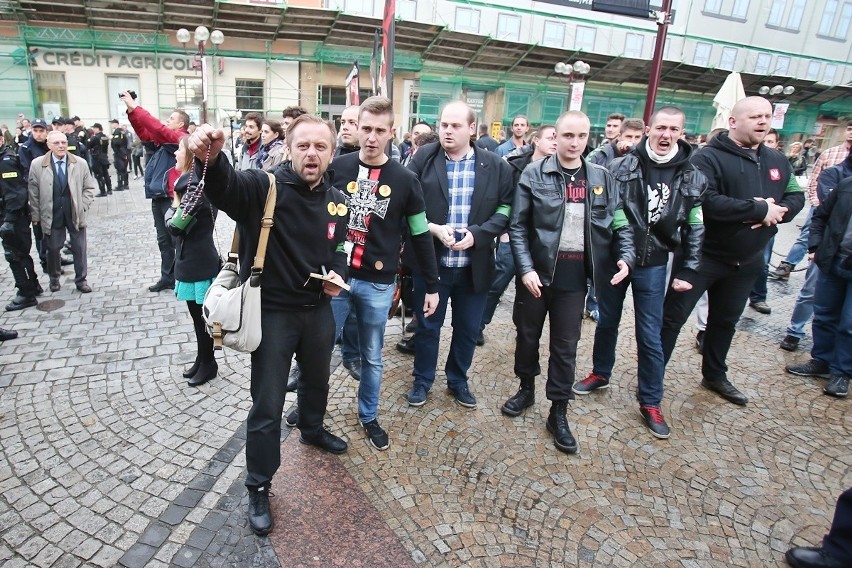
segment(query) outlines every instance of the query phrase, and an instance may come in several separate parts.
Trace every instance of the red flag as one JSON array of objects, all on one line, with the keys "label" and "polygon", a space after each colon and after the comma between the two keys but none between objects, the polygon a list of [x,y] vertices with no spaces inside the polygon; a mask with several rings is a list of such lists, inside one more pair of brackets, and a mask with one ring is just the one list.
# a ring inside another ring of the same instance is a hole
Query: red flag
[{"label": "red flag", "polygon": [[382,54],[377,89],[379,94],[393,100],[393,78],[395,31],[395,0],[385,0],[385,5],[382,29]]},{"label": "red flag", "polygon": [[356,105],[360,105],[359,96],[359,69],[358,62],[354,61],[352,69],[346,79],[346,106]]}]

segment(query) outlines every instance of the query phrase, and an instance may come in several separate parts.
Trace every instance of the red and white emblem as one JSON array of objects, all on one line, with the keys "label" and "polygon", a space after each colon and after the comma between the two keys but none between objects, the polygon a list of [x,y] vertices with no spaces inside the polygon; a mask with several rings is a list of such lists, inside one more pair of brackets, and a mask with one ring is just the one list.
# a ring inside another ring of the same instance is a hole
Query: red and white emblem
[{"label": "red and white emblem", "polygon": [[327,232],[327,236],[328,240],[333,240],[335,235],[336,229],[336,223],[331,221],[328,225]]},{"label": "red and white emblem", "polygon": [[779,169],[775,168],[771,168],[769,171],[771,181],[780,181],[781,179],[781,174]]}]

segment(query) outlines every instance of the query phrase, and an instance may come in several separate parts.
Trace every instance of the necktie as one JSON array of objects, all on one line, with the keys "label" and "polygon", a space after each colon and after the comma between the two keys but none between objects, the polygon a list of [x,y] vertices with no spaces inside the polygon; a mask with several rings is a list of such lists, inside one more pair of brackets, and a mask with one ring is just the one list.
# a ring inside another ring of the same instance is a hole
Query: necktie
[{"label": "necktie", "polygon": [[65,188],[67,182],[66,177],[64,170],[64,161],[58,161],[57,164],[57,177],[61,188]]}]

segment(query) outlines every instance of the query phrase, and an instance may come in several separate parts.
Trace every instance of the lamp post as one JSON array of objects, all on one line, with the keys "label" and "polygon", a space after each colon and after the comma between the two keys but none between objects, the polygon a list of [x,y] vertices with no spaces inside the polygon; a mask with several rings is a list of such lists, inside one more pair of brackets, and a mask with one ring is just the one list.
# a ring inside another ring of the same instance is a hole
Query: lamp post
[{"label": "lamp post", "polygon": [[[199,26],[195,29],[194,36],[194,41],[197,45],[197,51],[195,55],[195,60],[200,68],[202,77],[202,90],[201,123],[207,123],[207,70],[205,48],[208,38],[214,46],[215,49],[224,42],[225,36],[221,31],[215,30],[211,33],[206,26]],[[190,41],[190,33],[186,28],[182,28],[176,31],[176,39],[186,48],[186,44]]]},{"label": "lamp post", "polygon": [[758,88],[758,94],[767,97],[773,108],[773,115],[771,124],[771,128],[779,129],[783,128],[785,115],[789,107],[789,103],[779,103],[778,101],[783,97],[791,95],[795,92],[795,88],[791,85],[777,85],[770,87],[765,85]]},{"label": "lamp post", "polygon": [[556,63],[554,67],[555,73],[565,76],[569,82],[569,110],[581,110],[585,82],[584,77],[589,74],[591,67],[587,63],[578,60],[572,64],[561,62]]}]

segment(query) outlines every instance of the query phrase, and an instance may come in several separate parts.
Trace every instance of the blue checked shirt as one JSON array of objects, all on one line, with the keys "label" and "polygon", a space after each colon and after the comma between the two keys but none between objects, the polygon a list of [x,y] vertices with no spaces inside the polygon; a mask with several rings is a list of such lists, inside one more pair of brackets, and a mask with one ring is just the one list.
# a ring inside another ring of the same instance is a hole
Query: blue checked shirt
[{"label": "blue checked shirt", "polygon": [[[474,188],[475,172],[475,154],[472,147],[467,154],[460,161],[453,161],[445,154],[448,180],[449,207],[447,224],[455,231],[467,227],[471,206]],[[471,261],[468,251],[456,251],[446,248],[442,253],[440,261],[442,266],[454,268],[470,266]]]}]

